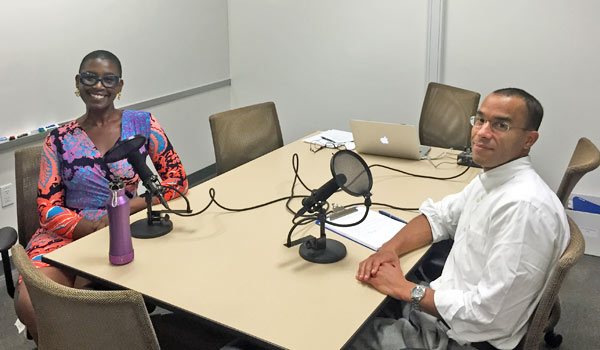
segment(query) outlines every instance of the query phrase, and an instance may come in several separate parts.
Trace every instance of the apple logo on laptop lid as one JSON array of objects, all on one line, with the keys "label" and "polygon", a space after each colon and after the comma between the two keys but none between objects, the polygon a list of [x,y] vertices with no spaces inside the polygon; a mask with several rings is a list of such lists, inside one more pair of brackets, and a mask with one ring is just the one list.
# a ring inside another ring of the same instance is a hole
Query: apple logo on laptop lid
[{"label": "apple logo on laptop lid", "polygon": [[387,144],[385,145],[389,144],[389,141],[387,137],[385,136],[384,136],[380,138],[380,142],[383,144]]}]

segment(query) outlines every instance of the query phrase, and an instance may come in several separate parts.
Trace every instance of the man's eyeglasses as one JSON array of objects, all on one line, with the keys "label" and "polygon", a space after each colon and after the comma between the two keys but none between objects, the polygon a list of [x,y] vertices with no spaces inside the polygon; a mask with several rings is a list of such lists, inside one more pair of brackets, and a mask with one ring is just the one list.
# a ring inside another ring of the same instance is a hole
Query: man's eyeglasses
[{"label": "man's eyeglasses", "polygon": [[325,148],[341,150],[347,149],[346,148],[344,144],[337,144],[333,142],[328,142],[324,144],[325,145],[311,143],[310,146],[310,151],[314,153],[316,153],[321,150]]},{"label": "man's eyeglasses", "polygon": [[470,121],[471,125],[475,128],[479,128],[483,127],[486,122],[489,122],[492,130],[503,133],[507,132],[511,129],[516,129],[529,130],[528,128],[524,128],[511,126],[509,122],[502,120],[487,120],[481,117],[475,116],[471,116]]},{"label": "man's eyeglasses", "polygon": [[120,81],[120,77],[116,75],[107,75],[100,77],[96,74],[91,72],[81,72],[79,75],[79,80],[81,84],[88,86],[94,86],[100,81],[105,88],[113,88],[117,87]]}]

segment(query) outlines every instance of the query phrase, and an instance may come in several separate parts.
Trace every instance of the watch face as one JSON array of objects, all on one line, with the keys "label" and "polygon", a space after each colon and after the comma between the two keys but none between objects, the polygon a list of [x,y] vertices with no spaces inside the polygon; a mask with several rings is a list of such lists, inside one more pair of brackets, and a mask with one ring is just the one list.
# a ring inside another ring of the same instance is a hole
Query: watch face
[{"label": "watch face", "polygon": [[411,292],[411,299],[415,299],[418,300],[422,299],[425,294],[426,288],[427,287],[420,285],[418,285],[414,287]]}]

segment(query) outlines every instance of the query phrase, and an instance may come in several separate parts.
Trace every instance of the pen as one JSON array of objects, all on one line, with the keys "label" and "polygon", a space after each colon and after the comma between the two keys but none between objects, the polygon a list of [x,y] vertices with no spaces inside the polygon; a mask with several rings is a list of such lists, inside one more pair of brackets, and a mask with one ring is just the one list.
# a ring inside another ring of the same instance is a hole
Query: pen
[{"label": "pen", "polygon": [[382,210],[379,210],[379,213],[390,218],[394,220],[399,221],[406,224],[407,222],[386,212]]},{"label": "pen", "polygon": [[321,138],[327,141],[331,142],[335,144],[337,144],[337,142],[331,139],[327,138],[323,136],[321,136]]}]

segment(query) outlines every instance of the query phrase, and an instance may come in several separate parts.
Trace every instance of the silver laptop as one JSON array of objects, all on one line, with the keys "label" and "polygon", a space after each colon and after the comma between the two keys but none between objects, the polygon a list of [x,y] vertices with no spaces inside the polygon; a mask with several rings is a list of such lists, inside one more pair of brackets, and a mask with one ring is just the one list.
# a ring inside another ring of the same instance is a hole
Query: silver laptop
[{"label": "silver laptop", "polygon": [[350,120],[350,126],[353,134],[356,151],[362,153],[418,160],[425,159],[431,148],[430,146],[420,146],[417,129],[412,125],[356,120]]}]

